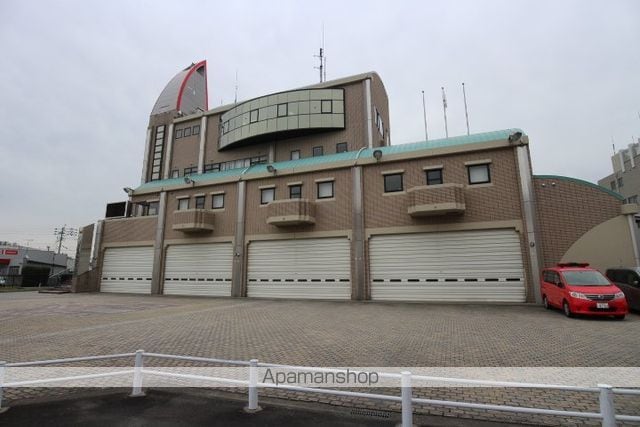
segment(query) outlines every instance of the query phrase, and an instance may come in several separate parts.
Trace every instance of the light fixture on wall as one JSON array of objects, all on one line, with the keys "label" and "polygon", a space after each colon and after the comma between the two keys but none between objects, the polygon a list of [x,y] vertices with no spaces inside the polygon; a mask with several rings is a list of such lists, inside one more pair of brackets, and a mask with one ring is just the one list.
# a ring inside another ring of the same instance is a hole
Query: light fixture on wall
[{"label": "light fixture on wall", "polygon": [[514,143],[519,141],[522,137],[523,133],[521,131],[517,131],[510,135],[509,135],[508,139],[509,143]]},{"label": "light fixture on wall", "polygon": [[132,195],[134,191],[133,189],[129,187],[125,187],[124,189],[123,187],[123,191],[129,196],[131,196]]},{"label": "light fixture on wall", "polygon": [[275,174],[277,171],[278,170],[271,165],[267,165],[266,168],[269,173]]},{"label": "light fixture on wall", "polygon": [[189,176],[185,176],[183,179],[185,183],[185,184],[194,186],[195,185],[195,181],[192,180]]},{"label": "light fixture on wall", "polygon": [[373,152],[373,157],[377,160],[375,161],[380,161],[381,158],[383,153],[382,152],[382,151],[378,149]]}]

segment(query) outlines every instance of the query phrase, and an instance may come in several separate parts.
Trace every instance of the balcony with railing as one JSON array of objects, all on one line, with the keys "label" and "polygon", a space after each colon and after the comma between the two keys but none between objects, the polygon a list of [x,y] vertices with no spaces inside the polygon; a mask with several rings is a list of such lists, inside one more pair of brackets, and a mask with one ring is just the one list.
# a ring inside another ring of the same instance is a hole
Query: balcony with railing
[{"label": "balcony with railing", "polygon": [[271,201],[267,207],[268,211],[267,223],[280,227],[300,225],[311,225],[315,224],[315,203],[306,199],[286,199],[282,200]]},{"label": "balcony with railing", "polygon": [[187,233],[208,232],[212,232],[214,229],[214,213],[205,209],[189,209],[185,210],[178,210],[173,213],[173,223],[172,228],[175,230]]},{"label": "balcony with railing", "polygon": [[461,214],[465,212],[464,186],[460,184],[442,184],[438,185],[433,185],[413,187],[407,191],[409,198],[408,214],[414,217],[434,216],[438,215],[457,214]]}]

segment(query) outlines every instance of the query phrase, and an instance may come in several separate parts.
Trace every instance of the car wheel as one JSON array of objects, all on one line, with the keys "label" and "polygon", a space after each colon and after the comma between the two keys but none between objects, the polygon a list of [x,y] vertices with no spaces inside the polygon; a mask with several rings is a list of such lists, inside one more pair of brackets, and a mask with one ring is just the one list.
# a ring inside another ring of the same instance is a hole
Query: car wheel
[{"label": "car wheel", "polygon": [[573,315],[570,309],[569,303],[565,300],[564,302],[563,300],[563,311],[566,317],[572,317]]},{"label": "car wheel", "polygon": [[625,319],[625,315],[617,315],[613,317],[617,320],[623,320]]},{"label": "car wheel", "polygon": [[551,307],[549,303],[546,295],[544,295],[543,298],[543,305],[545,309],[551,309]]}]

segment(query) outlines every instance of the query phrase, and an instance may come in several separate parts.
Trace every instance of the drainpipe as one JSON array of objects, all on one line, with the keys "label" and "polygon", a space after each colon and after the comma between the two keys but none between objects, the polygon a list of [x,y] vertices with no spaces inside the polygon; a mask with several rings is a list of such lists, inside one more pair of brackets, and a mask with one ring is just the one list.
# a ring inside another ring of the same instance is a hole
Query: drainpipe
[{"label": "drainpipe", "polygon": [[163,285],[162,281],[163,277],[163,271],[164,231],[166,216],[167,192],[163,190],[160,194],[156,229],[154,245],[153,266],[152,274],[151,293],[158,295],[163,293]]},{"label": "drainpipe", "polygon": [[198,169],[198,174],[202,174],[204,170],[205,148],[206,141],[207,125],[207,117],[203,115],[201,119],[200,137],[199,146]]}]

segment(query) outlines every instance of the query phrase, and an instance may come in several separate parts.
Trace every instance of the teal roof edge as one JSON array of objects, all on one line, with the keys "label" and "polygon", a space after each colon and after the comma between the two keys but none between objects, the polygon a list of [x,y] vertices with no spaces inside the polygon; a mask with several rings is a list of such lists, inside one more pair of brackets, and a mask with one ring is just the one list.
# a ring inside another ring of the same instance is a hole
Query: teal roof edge
[{"label": "teal roof edge", "polygon": [[591,187],[604,192],[622,201],[625,200],[624,196],[607,188],[591,182],[577,178],[557,175],[533,175],[533,179],[553,179],[569,181],[582,185]]},{"label": "teal roof edge", "polygon": [[[425,150],[475,144],[506,139],[515,132],[524,132],[517,128],[503,130],[424,141],[374,148],[367,148],[362,150],[345,152],[314,157],[308,157],[295,160],[277,162],[270,164],[277,170],[283,170],[334,163],[361,158],[372,157],[375,150],[380,150],[385,155],[404,153]],[[248,176],[252,174],[263,173],[267,171],[267,164],[258,164],[245,168],[237,168],[224,171],[189,175],[194,182],[214,182],[220,179],[232,177]],[[184,184],[184,177],[146,182],[138,187],[134,191],[147,190],[153,188]]]}]

